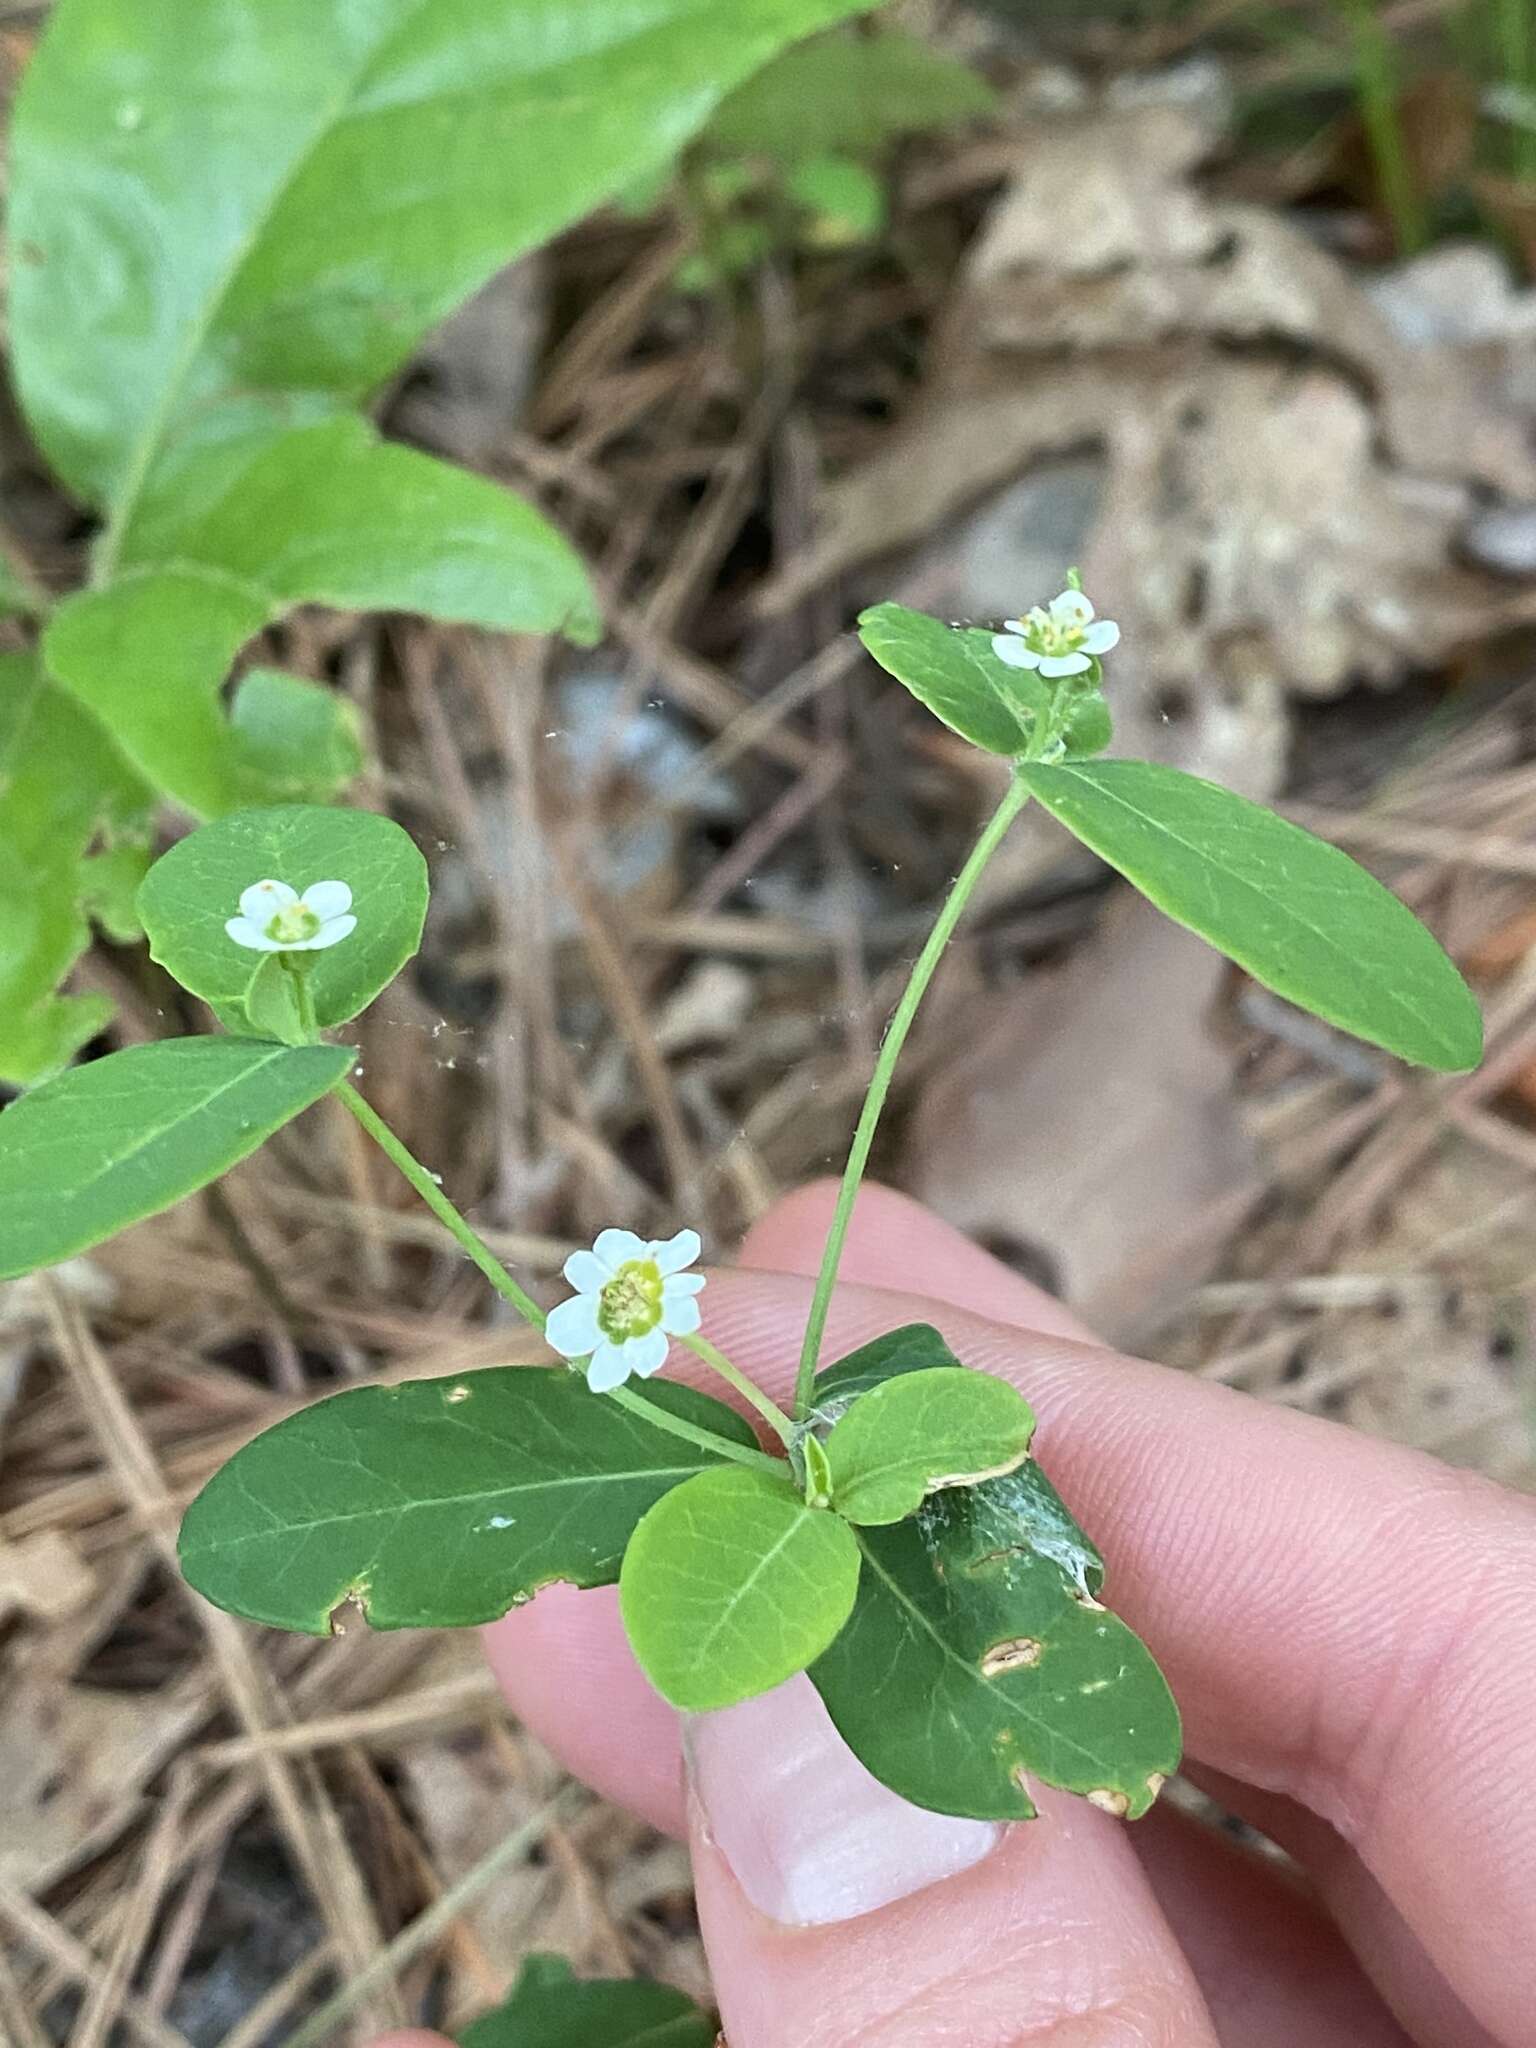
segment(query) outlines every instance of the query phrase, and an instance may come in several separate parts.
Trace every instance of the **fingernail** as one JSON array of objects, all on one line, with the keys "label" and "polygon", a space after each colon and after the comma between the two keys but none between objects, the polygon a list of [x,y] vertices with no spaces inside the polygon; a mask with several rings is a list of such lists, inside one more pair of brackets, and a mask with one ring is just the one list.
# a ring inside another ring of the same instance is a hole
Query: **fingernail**
[{"label": "fingernail", "polygon": [[911,1805],[876,1781],[843,1743],[810,1681],[802,1675],[767,1694],[732,1708],[684,1720],[684,1749],[690,1780],[709,1835],[748,1898],[762,1913],[785,1925],[814,1926],[850,1920],[925,1889],[975,1865],[994,1849],[1003,1831],[992,1823],[943,1816]]}]

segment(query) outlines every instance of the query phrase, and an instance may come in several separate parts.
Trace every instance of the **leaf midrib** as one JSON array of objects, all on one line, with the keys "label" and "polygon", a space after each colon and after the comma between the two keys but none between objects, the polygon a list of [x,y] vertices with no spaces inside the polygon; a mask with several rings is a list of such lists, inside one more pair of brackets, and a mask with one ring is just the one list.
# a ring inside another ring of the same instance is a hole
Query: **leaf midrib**
[{"label": "leaf midrib", "polygon": [[[1076,770],[1059,765],[1051,771],[1064,773],[1083,786],[1092,788],[1145,825],[1152,827],[1186,852],[1218,869],[1241,889],[1272,907],[1277,899],[1268,895],[1255,883],[1217,859],[1208,848],[1186,839],[1163,819],[1146,811],[1096,776],[1087,776]],[[1358,971],[1359,960],[1322,926],[1313,923],[1297,911],[1293,904],[1287,903],[1281,906],[1299,928],[1313,935],[1335,956],[1348,975]],[[1449,1053],[1454,1050],[1431,1019],[1395,985],[1386,990],[1387,1000],[1403,1009],[1428,1033],[1432,1041]],[[1184,923],[1137,880],[1134,885],[1177,921]],[[1231,796],[1219,783],[1207,785]],[[1191,781],[1206,782],[1206,778],[1190,777]]]},{"label": "leaf midrib", "polygon": [[1097,1771],[1103,1771],[1112,1778],[1112,1770],[1102,1759],[1045,1720],[988,1677],[950,1645],[929,1619],[872,1553],[870,1545],[861,1538],[860,1545],[866,1562],[890,1591],[900,1606],[912,1615],[923,1632],[930,1636],[945,1658],[959,1666],[970,1680],[986,1693],[1002,1701],[1010,1713],[1047,1732],[1052,1740],[1071,1750]]},{"label": "leaf midrib", "polygon": [[461,1507],[472,1508],[533,1493],[543,1494],[573,1486],[590,1487],[674,1478],[678,1481],[715,1468],[712,1464],[635,1468],[615,1473],[585,1473],[518,1483],[502,1483],[470,1493],[457,1493],[334,1513],[308,1521],[278,1520],[271,1527],[249,1531],[185,1549],[187,1558],[216,1556],[252,1542],[306,1535],[360,1521],[403,1517],[421,1512]]}]

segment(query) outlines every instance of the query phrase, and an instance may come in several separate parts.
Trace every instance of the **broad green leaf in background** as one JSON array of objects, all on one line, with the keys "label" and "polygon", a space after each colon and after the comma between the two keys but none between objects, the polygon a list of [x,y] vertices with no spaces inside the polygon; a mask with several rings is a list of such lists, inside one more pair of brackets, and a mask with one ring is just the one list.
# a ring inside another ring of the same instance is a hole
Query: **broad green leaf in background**
[{"label": "broad green leaf in background", "polygon": [[807,1507],[788,1478],[733,1466],[703,1474],[667,1495],[640,1523],[625,1555],[620,1578],[621,1613],[632,1649],[653,1685],[671,1704],[693,1712],[723,1707],[767,1691],[805,1668],[829,1645],[849,1615],[859,1578],[859,1547],[848,1524],[832,1513]]},{"label": "broad green leaf in background", "polygon": [[229,713],[236,744],[251,772],[272,792],[273,800],[321,800],[334,795],[361,774],[365,756],[358,717],[350,702],[318,683],[280,671],[258,668],[244,674],[234,692]]},{"label": "broad green leaf in background", "polygon": [[827,155],[802,160],[793,167],[784,181],[787,195],[813,216],[802,237],[812,246],[835,248],[873,239],[884,227],[887,212],[885,188],[879,178],[857,161],[843,156]]},{"label": "broad green leaf in background", "polygon": [[672,1987],[643,1979],[577,1979],[563,1957],[537,1954],[525,1958],[514,1987],[503,2004],[472,2023],[460,2036],[461,2048],[712,2048],[717,2036],[714,2023],[689,1997]]},{"label": "broad green leaf in background", "polygon": [[1096,1803],[1134,1818],[1149,1807],[1180,1755],[1179,1718],[1165,1681],[1145,1646],[1121,1621],[1085,1596],[1073,1571],[1031,1542],[1032,1501],[1022,1510],[1017,1495],[1029,1485],[1017,1474],[933,1495],[912,1520],[857,1532],[863,1563],[853,1616],[810,1673],[844,1739],[874,1776],[917,1805],[980,1818],[1028,1818],[1035,1809],[1027,1787],[1032,1779],[1093,1797]]},{"label": "broad green leaf in background", "polygon": [[996,753],[1016,757],[1028,743],[1033,720],[1048,707],[1047,689],[1033,672],[1011,668],[993,654],[991,631],[953,627],[936,618],[888,602],[862,612],[858,622],[860,639],[873,658],[948,726],[977,745]]},{"label": "broad green leaf in background", "polygon": [[595,637],[599,622],[575,552],[530,507],[500,487],[421,453],[383,442],[361,418],[341,417],[270,438],[225,484],[224,495],[204,507],[193,532],[180,538],[148,528],[128,564],[111,584],[79,594],[58,609],[44,641],[51,670],[106,723],[142,771],[187,809],[206,816],[282,792],[220,703],[220,688],[240,647],[296,603],[321,602],[344,609],[395,609],[514,632],[564,629],[585,642]]},{"label": "broad green leaf in background", "polygon": [[913,1514],[926,1496],[947,1487],[966,1486],[1013,1470],[1025,1461],[1035,1421],[1030,1407],[1010,1384],[992,1375],[942,1366],[896,1376],[861,1396],[828,1435],[825,1445],[836,1512],[857,1524],[888,1524]]},{"label": "broad green leaf in background", "polygon": [[775,58],[722,103],[705,131],[704,141],[719,149],[792,161],[837,153],[875,153],[899,137],[984,117],[996,109],[997,94],[978,73],[920,38],[890,29],[867,35],[829,35],[807,41]]},{"label": "broad green leaf in background", "polygon": [[1031,792],[1067,829],[1121,873],[1167,915],[1190,928],[1278,994],[1334,1024],[1409,1060],[1443,1071],[1467,1071],[1482,1058],[1482,1023],[1476,1000],[1434,938],[1399,900],[1341,851],[1227,789],[1162,764],[1116,760],[1022,768]]},{"label": "broad green leaf in background", "polygon": [[331,1089],[356,1058],[351,1048],[332,1046],[284,1047],[232,1039],[198,1037],[134,1047],[77,1067],[40,1086],[0,1113],[0,1279],[59,1262],[172,1205],[257,1149],[276,1130]]},{"label": "broad green leaf in background", "polygon": [[[554,1580],[588,1587],[612,1582],[637,1521],[667,1492],[721,1462],[628,1410],[592,1395],[581,1376],[568,1370],[517,1367],[341,1392],[257,1436],[209,1481],[187,1512],[180,1537],[181,1566],[190,1583],[220,1608],[274,1626],[323,1635],[338,1604],[352,1597],[375,1627],[465,1626],[489,1622]],[[644,1398],[736,1442],[754,1442],[747,1425],[723,1405],[683,1387],[657,1382]]]},{"label": "broad green leaf in background", "polygon": [[[54,997],[57,983],[89,944],[88,907],[111,891],[103,860],[136,854],[135,839],[146,831],[151,793],[90,716],[46,679],[32,656],[0,655],[0,1081],[25,1086],[57,1070],[111,1015],[111,1003],[102,996]],[[105,840],[95,860],[89,849]]]},{"label": "broad green leaf in background", "polygon": [[394,977],[419,946],[428,897],[427,866],[410,836],[391,820],[370,812],[299,805],[241,812],[205,825],[171,848],[152,868],[139,893],[139,911],[155,957],[188,990],[221,1008],[244,1007],[264,966],[271,972],[274,958],[238,946],[224,931],[245,889],[263,879],[281,880],[300,892],[320,880],[339,880],[351,887],[357,928],[338,944],[306,956],[317,1020],[323,1028],[343,1023],[361,1011]]},{"label": "broad green leaf in background", "polygon": [[230,419],[270,393],[274,415],[304,404],[361,402],[409,357],[422,335],[501,268],[682,147],[726,93],[789,41],[860,10],[851,0],[647,0],[643,6],[528,0],[211,0],[60,0],[18,94],[11,165],[12,335],[21,401],[45,452],[77,493],[113,512],[109,558],[167,467],[230,434]]}]

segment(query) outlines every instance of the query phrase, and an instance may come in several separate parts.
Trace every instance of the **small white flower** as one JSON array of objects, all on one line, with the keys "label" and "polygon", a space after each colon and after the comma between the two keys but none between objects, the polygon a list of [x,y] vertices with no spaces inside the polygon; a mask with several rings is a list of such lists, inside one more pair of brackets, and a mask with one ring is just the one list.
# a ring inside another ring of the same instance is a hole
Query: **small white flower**
[{"label": "small white flower", "polygon": [[684,1272],[701,1254],[699,1233],[686,1228],[667,1241],[644,1241],[630,1231],[613,1228],[600,1232],[590,1251],[576,1251],[565,1262],[564,1275],[578,1293],[552,1310],[544,1333],[552,1348],[567,1359],[588,1358],[587,1379],[592,1390],[605,1393],[622,1384],[633,1373],[647,1378],[659,1370],[667,1358],[670,1337],[688,1335],[700,1328],[701,1314],[696,1297],[705,1285],[705,1275]]},{"label": "small white flower", "polygon": [[1081,591],[1071,587],[1061,592],[1047,607],[1034,607],[1024,618],[1004,620],[1004,631],[992,637],[994,654],[1008,666],[1039,671],[1047,679],[1083,673],[1092,665],[1090,659],[1114,649],[1121,637],[1118,625],[1109,620],[1095,620],[1094,606]]},{"label": "small white flower", "polygon": [[320,950],[338,943],[354,930],[359,920],[349,913],[353,895],[347,884],[333,880],[313,883],[301,894],[284,882],[269,879],[256,882],[240,894],[238,915],[227,920],[224,928],[231,941],[250,950],[269,953]]}]

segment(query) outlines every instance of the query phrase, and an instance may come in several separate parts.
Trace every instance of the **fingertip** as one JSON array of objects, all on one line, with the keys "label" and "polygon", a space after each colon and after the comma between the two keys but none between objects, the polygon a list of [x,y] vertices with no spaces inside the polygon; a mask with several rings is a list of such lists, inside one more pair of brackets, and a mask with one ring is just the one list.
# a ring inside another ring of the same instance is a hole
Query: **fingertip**
[{"label": "fingertip", "polygon": [[[1087,1342],[1095,1338],[1065,1304],[1028,1280],[910,1196],[877,1183],[866,1182],[857,1198],[839,1271],[840,1284],[914,1292],[1014,1327]],[[839,1182],[823,1177],[783,1196],[747,1231],[736,1260],[741,1269],[815,1275],[838,1200]]]}]

